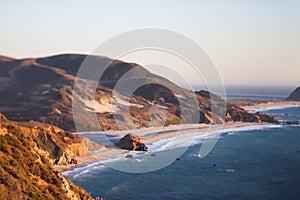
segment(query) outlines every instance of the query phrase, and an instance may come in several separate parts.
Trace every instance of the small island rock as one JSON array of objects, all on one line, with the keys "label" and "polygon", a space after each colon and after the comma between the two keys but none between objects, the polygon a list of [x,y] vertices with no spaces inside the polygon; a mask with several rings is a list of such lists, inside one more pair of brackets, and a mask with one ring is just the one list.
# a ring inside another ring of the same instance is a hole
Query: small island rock
[{"label": "small island rock", "polygon": [[143,143],[141,141],[140,137],[130,133],[128,134],[127,134],[116,143],[117,146],[123,149],[125,149],[135,151],[147,151],[148,147]]}]

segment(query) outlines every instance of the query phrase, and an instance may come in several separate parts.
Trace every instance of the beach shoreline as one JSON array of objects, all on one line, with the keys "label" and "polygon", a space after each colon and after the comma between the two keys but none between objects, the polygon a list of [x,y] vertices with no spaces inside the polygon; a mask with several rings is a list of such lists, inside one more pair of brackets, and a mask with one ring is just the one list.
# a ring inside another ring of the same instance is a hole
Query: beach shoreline
[{"label": "beach shoreline", "polygon": [[246,105],[240,106],[244,109],[250,112],[253,111],[257,110],[258,111],[265,109],[274,109],[283,108],[287,107],[300,106],[300,101],[270,101],[268,102],[258,103],[251,105]]},{"label": "beach shoreline", "polygon": [[[223,127],[219,125],[199,124],[192,124],[172,125],[167,127],[141,128],[137,130],[131,131],[117,131],[113,132],[117,137],[121,138],[127,132],[132,132],[139,135],[144,143],[149,146],[155,142],[169,138],[172,138],[177,136],[186,134],[194,132],[207,132],[208,130],[221,129],[228,129],[258,125],[263,125],[270,124],[264,122],[260,123],[246,122],[226,122]],[[90,153],[90,154],[84,156],[76,157],[77,164],[55,165],[55,169],[60,172],[66,172],[81,168],[94,163],[100,160],[105,159],[124,154],[124,155],[130,153],[130,151],[116,148],[105,148],[98,152],[96,156]],[[300,106],[300,102],[292,102],[285,101],[281,102],[269,102],[256,104],[248,106],[240,106],[249,112],[263,109],[281,108],[297,106]]]}]

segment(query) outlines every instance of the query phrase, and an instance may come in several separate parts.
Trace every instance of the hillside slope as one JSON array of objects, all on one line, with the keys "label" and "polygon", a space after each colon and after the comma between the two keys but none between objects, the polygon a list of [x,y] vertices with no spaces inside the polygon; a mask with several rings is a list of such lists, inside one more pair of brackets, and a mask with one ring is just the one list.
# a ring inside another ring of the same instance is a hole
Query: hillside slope
[{"label": "hillside slope", "polygon": [[32,131],[34,127],[20,123],[10,122],[0,113],[0,193],[0,200],[21,199],[35,199],[56,200],[60,199],[63,200],[70,199],[74,200],[85,199],[92,199],[92,197],[82,189],[70,182],[68,178],[59,173],[53,168],[52,160],[47,157],[53,152],[49,151],[45,151],[44,147],[39,147],[41,143],[36,141],[32,135],[38,133],[44,134],[43,130],[36,131],[34,134]]},{"label": "hillside slope", "polygon": [[[183,123],[209,123],[213,122],[224,121],[225,116],[221,116],[211,117],[211,104],[216,105],[216,109],[222,111],[227,114],[226,121],[264,121],[264,119],[275,122],[276,120],[272,118],[261,117],[259,113],[255,114],[251,114],[236,106],[231,104],[227,104],[227,110],[222,106],[217,106],[225,103],[220,98],[219,102],[211,102],[210,93],[204,91],[195,93],[178,86],[164,78],[151,73],[139,65],[132,63],[128,63],[99,56],[92,56],[94,67],[101,69],[109,65],[97,85],[96,92],[93,97],[88,96],[94,91],[90,91],[88,86],[94,83],[95,80],[85,79],[88,77],[78,77],[82,83],[80,87],[76,88],[76,93],[75,97],[79,102],[75,108],[80,110],[80,124],[92,130],[97,124],[92,123],[89,119],[91,113],[96,115],[103,130],[117,130],[121,128],[117,125],[122,125],[121,129],[132,129],[133,127],[154,126],[160,125],[164,120],[159,113],[162,109],[158,109],[152,114],[151,109],[154,105],[167,111],[166,116],[165,125]],[[4,57],[0,60],[0,93],[1,97],[0,102],[0,111],[13,121],[28,121],[33,120],[55,125],[67,131],[76,131],[74,123],[72,110],[73,92],[73,87],[77,72],[87,55],[64,54],[60,55],[42,58],[33,58],[20,60]],[[118,93],[118,101],[112,94],[117,83],[123,83],[121,79],[127,72],[131,73],[131,82],[124,82],[124,85],[133,83],[133,80],[149,80],[153,84],[147,84],[137,89],[133,94],[129,96],[125,94]],[[110,106],[110,102],[114,102],[115,113],[111,113]],[[196,96],[198,103],[192,100]],[[201,118],[192,118],[198,114]],[[129,106],[129,116],[126,111]],[[128,98],[130,103],[125,103]]]}]

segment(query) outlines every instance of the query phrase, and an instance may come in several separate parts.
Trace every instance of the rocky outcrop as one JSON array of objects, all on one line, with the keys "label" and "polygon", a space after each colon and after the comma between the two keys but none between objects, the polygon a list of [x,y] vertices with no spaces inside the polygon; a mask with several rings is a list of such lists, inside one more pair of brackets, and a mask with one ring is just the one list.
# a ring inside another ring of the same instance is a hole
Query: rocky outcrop
[{"label": "rocky outcrop", "polygon": [[123,149],[135,151],[147,151],[148,148],[147,147],[143,142],[142,144],[140,137],[137,136],[130,133],[131,134],[127,134],[116,143],[117,146]]},{"label": "rocky outcrop", "polygon": [[286,100],[289,101],[300,101],[300,87],[299,87],[293,91]]},{"label": "rocky outcrop", "polygon": [[[196,92],[196,94],[202,97],[206,100],[207,104],[207,107],[201,108],[200,109],[204,116],[204,117],[201,118],[204,120],[203,123],[213,123],[216,121],[222,122],[223,118],[215,119],[211,119],[210,116],[211,114],[209,109],[212,103],[217,108],[217,109],[219,104],[224,105],[222,106],[226,105],[226,114],[225,121],[230,122],[228,121],[235,122],[263,122],[274,123],[278,123],[278,120],[276,116],[271,115],[263,114],[259,112],[255,113],[251,113],[245,110],[238,105],[229,102],[225,103],[223,99],[220,97],[207,91],[203,91]],[[221,109],[225,109],[222,107],[218,108]],[[201,104],[200,101],[199,104]],[[215,101],[213,102],[210,101]]]},{"label": "rocky outcrop", "polygon": [[279,123],[278,119],[275,115],[271,115],[263,114],[259,112],[256,113],[256,114],[259,118],[260,116],[260,118],[262,122],[273,123]]},{"label": "rocky outcrop", "polygon": [[31,137],[35,143],[38,149],[46,152],[52,163],[60,165],[63,164],[76,164],[76,157],[86,155],[88,154],[88,150],[85,145],[81,142],[81,138],[75,134],[71,134],[57,127],[51,125],[38,122],[34,121],[26,122],[13,122],[6,119],[4,115],[0,114],[0,127],[4,125],[9,128],[1,128],[1,132],[9,131],[11,129],[16,129],[23,133],[27,135],[27,137]]},{"label": "rocky outcrop", "polygon": [[242,108],[236,105],[228,103],[227,105],[228,109],[227,107],[226,121],[241,122],[261,122],[274,123],[278,123],[278,120],[276,116],[272,115],[262,114],[261,112],[251,113],[248,112]]}]

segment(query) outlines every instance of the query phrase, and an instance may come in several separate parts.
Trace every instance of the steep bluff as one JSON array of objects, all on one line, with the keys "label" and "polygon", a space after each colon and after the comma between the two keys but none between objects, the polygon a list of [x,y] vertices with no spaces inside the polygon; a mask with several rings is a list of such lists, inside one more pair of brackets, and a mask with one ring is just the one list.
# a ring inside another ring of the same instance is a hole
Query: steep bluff
[{"label": "steep bluff", "polygon": [[[52,161],[56,159],[51,148],[47,151],[45,150],[45,146],[41,146],[41,141],[37,141],[34,135],[40,133],[43,135],[50,136],[54,130],[48,133],[40,130],[43,128],[36,129],[29,123],[16,123],[8,121],[4,116],[0,114],[0,195],[0,199],[35,199],[64,200],[68,199],[77,200],[81,199],[86,200],[93,199],[90,195],[82,189],[75,185],[66,177],[56,171],[53,167]],[[54,157],[55,158],[49,159],[49,155]],[[51,141],[51,137],[47,137]]]},{"label": "steep bluff", "polygon": [[38,122],[34,121],[26,122],[13,122],[8,120],[4,115],[0,114],[0,122],[2,134],[3,133],[16,130],[20,132],[30,138],[34,141],[38,149],[45,152],[49,158],[51,163],[60,165],[61,164],[65,164],[76,163],[75,156],[82,156],[88,154],[88,150],[86,146],[81,142],[81,138],[75,134],[71,134],[57,127],[51,125]]}]

